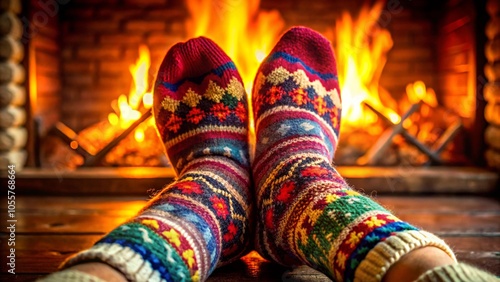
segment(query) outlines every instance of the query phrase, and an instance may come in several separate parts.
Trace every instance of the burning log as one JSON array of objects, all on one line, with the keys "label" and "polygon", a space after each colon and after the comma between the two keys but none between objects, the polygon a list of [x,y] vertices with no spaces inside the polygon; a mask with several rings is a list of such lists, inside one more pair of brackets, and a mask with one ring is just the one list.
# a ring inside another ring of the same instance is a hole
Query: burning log
[{"label": "burning log", "polygon": [[24,104],[26,100],[26,95],[25,88],[17,85],[15,84],[9,83],[11,84],[0,85],[0,107],[5,107],[9,105],[18,106],[24,105]]},{"label": "burning log", "polygon": [[24,128],[18,128],[13,127],[9,128],[0,130],[0,151],[19,150],[25,146],[27,141],[27,130]]},{"label": "burning log", "polygon": [[149,109],[141,117],[141,118],[137,120],[119,135],[119,136],[115,138],[101,150],[95,155],[89,157],[85,159],[83,166],[92,166],[99,162],[115,147],[136,128],[144,121],[151,117],[152,113]]},{"label": "burning log", "polygon": [[[102,164],[126,166],[153,166],[166,165],[166,160],[162,160],[163,156],[163,148],[153,126],[149,126],[145,133],[146,137],[140,144],[134,139],[131,133],[151,117],[152,113],[149,109],[137,120],[122,132],[116,136],[117,131],[115,127],[105,122],[100,123],[86,129],[77,135],[72,129],[61,123],[57,123],[55,127],[50,131],[51,134],[59,137],[66,144],[78,154],[82,158],[71,158],[65,166],[71,168],[81,166],[85,167]],[[68,161],[64,159],[64,155],[58,151],[47,157],[54,163],[63,164]]]},{"label": "burning log", "polygon": [[[377,141],[364,156],[359,159],[357,163],[360,165],[374,165],[378,163],[383,155],[386,151],[388,147],[392,144],[394,137],[406,131],[403,126],[403,122],[420,108],[421,104],[420,103],[412,105],[405,115],[401,118],[401,122],[395,124],[391,122],[389,118],[385,117],[382,113],[367,103],[364,104],[373,111],[387,123],[391,124],[393,126],[384,131],[384,132]],[[412,140],[412,138],[409,139]]]},{"label": "burning log", "polygon": [[1,38],[0,39],[0,59],[7,60],[11,60],[15,62],[20,62],[23,58],[24,54],[24,50],[22,45],[20,41],[17,40],[10,36],[5,36]]},{"label": "burning log", "polygon": [[386,124],[390,125],[379,138],[377,142],[371,147],[365,155],[358,159],[358,165],[377,165],[385,155],[387,150],[393,142],[393,140],[397,135],[401,135],[408,143],[416,148],[431,160],[425,164],[430,164],[430,162],[441,164],[444,161],[439,156],[447,145],[458,133],[462,127],[462,122],[458,120],[444,132],[431,149],[424,144],[406,130],[403,125],[406,120],[420,109],[422,105],[426,105],[423,101],[412,105],[408,111],[404,114],[399,123],[395,124],[387,117],[382,113],[367,103],[364,104],[379,116]]},{"label": "burning log", "polygon": [[25,123],[26,119],[26,111],[23,109],[18,107],[11,106],[4,108],[0,109],[0,128],[16,127],[21,125]]},{"label": "burning log", "polygon": [[59,137],[74,150],[85,159],[93,155],[91,154],[81,146],[79,145],[78,136],[73,130],[64,124],[60,122],[59,122],[54,125],[54,126],[50,132],[50,133],[55,135]]}]

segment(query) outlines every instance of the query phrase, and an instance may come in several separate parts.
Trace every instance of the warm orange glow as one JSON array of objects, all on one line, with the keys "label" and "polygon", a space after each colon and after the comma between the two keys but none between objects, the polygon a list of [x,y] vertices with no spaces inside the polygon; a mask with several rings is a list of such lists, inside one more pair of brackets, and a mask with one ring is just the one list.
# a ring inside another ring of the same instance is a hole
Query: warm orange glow
[{"label": "warm orange glow", "polygon": [[71,141],[70,143],[70,147],[75,150],[76,149],[80,146],[79,145],[77,141]]},{"label": "warm orange glow", "polygon": [[147,108],[151,108],[153,104],[153,94],[151,93],[145,93],[143,97],[143,105]]},{"label": "warm orange glow", "polygon": [[251,252],[241,258],[241,261],[245,262],[247,274],[251,277],[260,277],[260,273],[262,272],[262,268],[264,264],[268,263],[270,262],[263,258],[255,251],[251,251]]},{"label": "warm orange glow", "polygon": [[[337,22],[334,37],[339,79],[342,93],[342,123],[343,128],[364,128],[375,123],[378,119],[375,113],[363,106],[363,102],[368,103],[396,123],[400,121],[400,116],[393,110],[382,103],[378,92],[383,91],[378,83],[387,59],[387,53],[394,45],[389,31],[378,26],[376,21],[380,16],[384,5],[384,1],[379,1],[371,8],[366,5],[362,7],[358,18],[354,20],[349,13],[344,12]],[[374,135],[379,132],[370,132]]]},{"label": "warm orange glow", "polygon": [[186,3],[191,16],[186,23],[189,38],[200,36],[205,36],[215,41],[234,61],[237,66],[247,90],[250,90],[256,73],[260,63],[271,50],[278,39],[285,25],[284,21],[278,11],[263,11],[259,10],[260,0],[235,1],[188,0]]},{"label": "warm orange glow", "polygon": [[406,92],[410,103],[415,104],[419,103],[421,101],[425,102],[428,105],[432,107],[437,107],[438,104],[435,92],[432,88],[427,88],[424,82],[419,81],[412,83],[408,84],[406,88]]},{"label": "warm orange glow", "polygon": [[[272,48],[277,41],[285,25],[285,23],[278,11],[263,11],[259,10],[260,0],[236,1],[187,0],[187,7],[191,16],[186,23],[186,28],[188,32],[188,38],[203,36],[207,37],[215,41],[234,61],[242,78],[247,93],[251,95],[251,90],[254,78],[260,64]],[[250,111],[249,121],[253,123],[252,111]],[[253,135],[253,124],[250,124],[250,134]]]},{"label": "warm orange glow", "polygon": [[135,130],[134,137],[137,142],[143,142],[145,137],[144,132],[145,131],[141,128],[139,128]]},{"label": "warm orange glow", "polygon": [[[148,73],[150,66],[150,54],[148,48],[142,44],[139,48],[139,57],[135,64],[130,65],[129,69],[133,79],[133,85],[130,90],[128,97],[123,94],[118,97],[118,99],[112,102],[112,107],[116,112],[108,115],[108,122],[113,126],[118,126],[122,129],[129,127],[132,123],[140,118],[141,112],[152,107],[153,101],[152,93],[149,93]],[[143,142],[145,137],[143,129],[139,128],[134,132],[135,141],[139,142]]]}]

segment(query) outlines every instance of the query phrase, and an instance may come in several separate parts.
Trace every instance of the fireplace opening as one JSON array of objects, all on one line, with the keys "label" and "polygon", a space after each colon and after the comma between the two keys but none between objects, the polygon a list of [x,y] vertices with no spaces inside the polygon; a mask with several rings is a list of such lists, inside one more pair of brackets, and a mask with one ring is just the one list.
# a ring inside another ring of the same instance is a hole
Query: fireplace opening
[{"label": "fireplace opening", "polygon": [[[12,147],[9,151],[27,151],[27,166],[74,168],[85,166],[169,166],[153,126],[154,122],[148,113],[151,106],[152,85],[163,56],[173,44],[195,36],[204,35],[213,39],[235,60],[249,94],[258,66],[285,30],[292,26],[301,25],[313,28],[331,40],[337,58],[343,103],[342,135],[335,161],[337,165],[453,165],[484,166],[486,153],[491,166],[498,166],[498,141],[485,143],[485,137],[496,140],[498,108],[483,98],[483,90],[492,88],[497,63],[492,65],[489,77],[483,76],[483,68],[487,63],[488,47],[498,53],[498,45],[487,42],[489,12],[485,1],[450,0],[437,4],[431,0],[344,1],[251,1],[229,0],[216,1],[198,0],[172,1],[160,0],[54,1],[25,0],[17,20],[24,29],[24,35],[16,37],[24,46],[24,64],[28,98],[25,106],[27,121],[23,123],[28,136],[18,133],[15,138],[26,139],[28,146]],[[21,85],[22,78],[18,78],[12,85]]]}]

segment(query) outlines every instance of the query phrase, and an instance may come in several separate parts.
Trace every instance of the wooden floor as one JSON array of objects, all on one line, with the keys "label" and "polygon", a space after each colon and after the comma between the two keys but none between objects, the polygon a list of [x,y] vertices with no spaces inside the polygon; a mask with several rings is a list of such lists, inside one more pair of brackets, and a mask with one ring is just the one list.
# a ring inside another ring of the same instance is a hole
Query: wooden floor
[{"label": "wooden floor", "polygon": [[[89,247],[104,234],[137,212],[145,203],[144,199],[125,197],[57,197],[19,196],[16,200],[16,228],[15,233],[16,250],[15,280],[7,271],[6,263],[7,244],[10,234],[3,228],[0,234],[1,244],[0,249],[1,281],[31,281],[56,270],[58,265],[67,257],[81,250]],[[500,202],[496,199],[486,197],[464,196],[417,196],[407,197],[381,196],[376,199],[402,219],[410,222],[417,226],[440,235],[454,250],[460,260],[484,268],[500,276]],[[236,263],[217,270],[208,281],[328,281],[327,278],[307,268],[290,270],[263,260],[257,256],[248,256]],[[7,223],[5,205],[3,205],[1,221]]]}]

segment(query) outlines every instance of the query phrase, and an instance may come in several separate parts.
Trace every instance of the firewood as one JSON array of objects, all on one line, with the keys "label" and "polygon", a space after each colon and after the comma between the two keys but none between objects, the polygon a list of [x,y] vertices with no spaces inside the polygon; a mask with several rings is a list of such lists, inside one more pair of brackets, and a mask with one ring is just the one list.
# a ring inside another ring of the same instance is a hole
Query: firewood
[{"label": "firewood", "polygon": [[12,83],[8,84],[0,85],[0,107],[5,107],[9,105],[20,106],[25,104],[26,100],[26,93],[25,88]]},{"label": "firewood", "polygon": [[7,151],[19,149],[23,148],[26,144],[27,140],[27,132],[26,128],[20,127],[12,127],[7,129],[0,129],[0,151]]},{"label": "firewood", "polygon": [[494,62],[500,60],[500,37],[497,37],[496,39],[490,40],[486,43],[485,54],[489,62]]},{"label": "firewood", "polygon": [[487,101],[491,103],[496,103],[494,102],[500,103],[500,82],[489,82],[491,83],[487,83],[484,88],[484,97]]},{"label": "firewood", "polygon": [[10,107],[2,108],[0,110],[0,128],[4,128],[15,127],[19,126],[25,123],[26,119],[26,112],[23,108],[12,106],[8,106]]},{"label": "firewood", "polygon": [[490,145],[492,147],[498,150],[500,150],[500,128],[499,126],[489,125],[485,131],[485,139],[486,143]]},{"label": "firewood", "polygon": [[0,39],[0,60],[10,60],[14,62],[19,62],[23,59],[24,55],[24,50],[22,44],[17,40],[10,36],[5,36],[1,38]]},{"label": "firewood", "polygon": [[0,65],[0,84],[13,83],[21,83],[24,81],[25,77],[25,71],[24,67],[16,63],[9,61],[5,61],[7,62],[1,62]]},{"label": "firewood", "polygon": [[22,23],[21,22],[17,16],[11,12],[5,12],[1,14],[0,15],[0,36],[4,36],[9,35],[16,39],[20,39],[22,35],[23,31]]},{"label": "firewood", "polygon": [[21,11],[22,3],[21,5],[21,0],[4,0],[0,1],[0,11],[10,11],[16,14],[19,14]]},{"label": "firewood", "polygon": [[9,164],[10,165],[15,165],[16,169],[16,171],[20,171],[23,167],[25,163],[27,158],[27,154],[26,150],[17,150],[13,151],[5,152],[0,152],[0,170],[6,170]]},{"label": "firewood", "polygon": [[497,81],[500,82],[500,61],[498,61],[498,62],[486,64],[484,71],[487,79],[491,82]]},{"label": "firewood", "polygon": [[500,103],[494,103],[490,102],[485,108],[485,119],[491,124],[493,124],[497,126],[500,126]]}]

